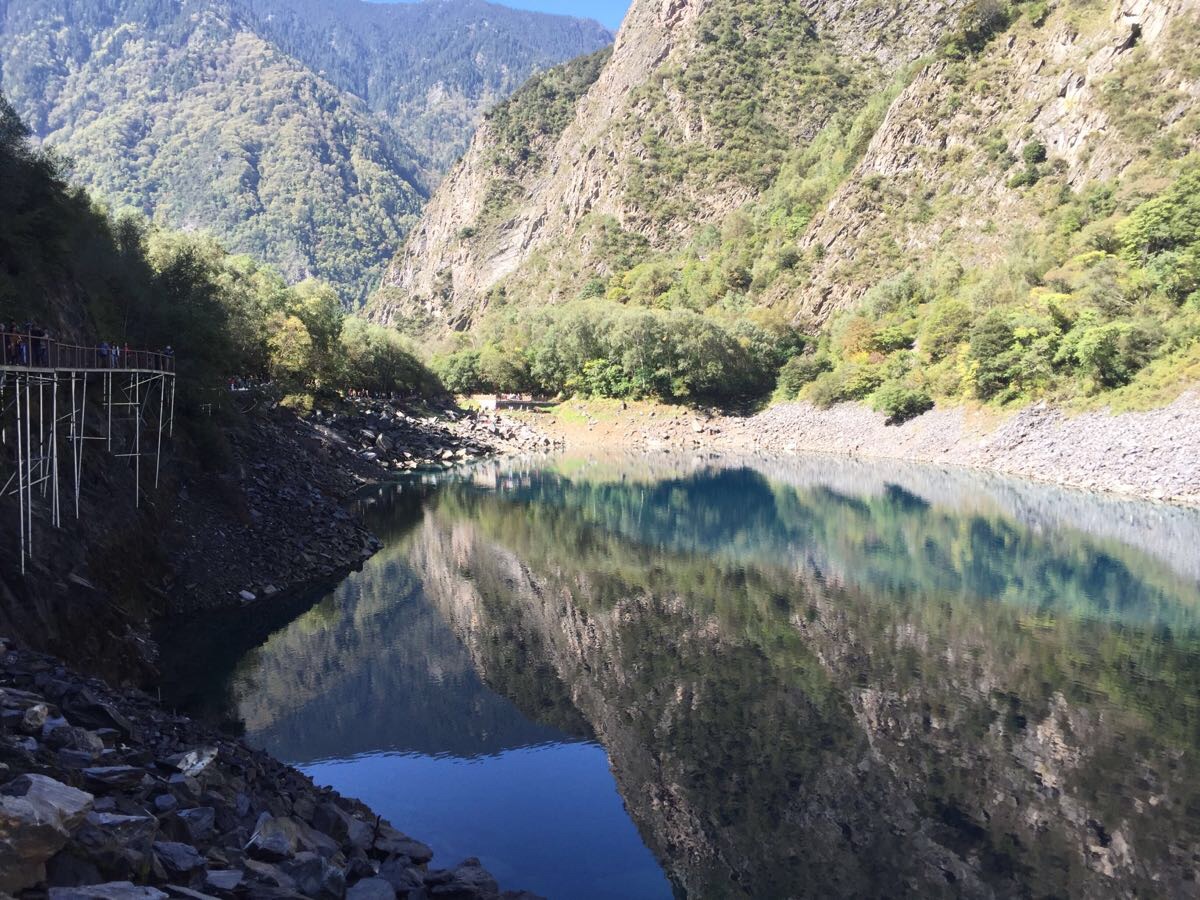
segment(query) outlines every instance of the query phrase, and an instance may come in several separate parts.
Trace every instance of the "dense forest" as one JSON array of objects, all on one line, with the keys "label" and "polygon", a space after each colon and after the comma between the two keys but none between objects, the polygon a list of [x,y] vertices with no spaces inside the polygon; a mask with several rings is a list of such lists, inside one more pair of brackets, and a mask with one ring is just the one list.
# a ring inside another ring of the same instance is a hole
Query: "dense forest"
[{"label": "dense forest", "polygon": [[130,211],[111,216],[82,189],[72,185],[55,155],[31,145],[27,128],[0,94],[0,320],[38,322],[60,337],[91,343],[102,339],[147,348],[175,347],[185,403],[219,387],[230,374],[275,379],[283,390],[306,391],[321,389],[434,390],[437,384],[398,333],[347,317],[337,293],[330,285],[311,279],[290,286],[278,272],[246,255],[232,255],[210,236],[167,230]]},{"label": "dense forest", "polygon": [[521,86],[531,74],[609,44],[614,36],[593,20],[541,14],[476,0],[430,3],[374,3],[361,0],[235,0],[260,35],[344,91],[362,99],[374,113],[388,123],[440,173],[460,155],[484,112]]},{"label": "dense forest", "polygon": [[517,13],[473,1],[387,7],[353,0],[282,4],[261,0],[8,0],[0,5],[0,86],[37,138],[70,162],[72,175],[117,211],[131,207],[165,228],[208,232],[233,250],[267,261],[293,283],[315,276],[334,285],[349,304],[358,304],[375,285],[383,265],[416,220],[431,185],[460,148],[484,110],[539,68],[605,43],[612,37],[599,26],[561,17]]}]

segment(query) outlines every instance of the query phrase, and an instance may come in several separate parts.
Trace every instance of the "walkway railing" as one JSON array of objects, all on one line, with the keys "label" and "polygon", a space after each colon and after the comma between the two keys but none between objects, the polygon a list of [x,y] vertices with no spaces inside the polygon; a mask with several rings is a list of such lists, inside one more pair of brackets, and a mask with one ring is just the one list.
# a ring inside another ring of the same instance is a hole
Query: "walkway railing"
[{"label": "walkway railing", "polygon": [[4,331],[0,333],[0,367],[8,369],[64,369],[78,371],[139,371],[170,374],[175,373],[175,357],[171,352],[66,344],[51,338],[28,333]]}]

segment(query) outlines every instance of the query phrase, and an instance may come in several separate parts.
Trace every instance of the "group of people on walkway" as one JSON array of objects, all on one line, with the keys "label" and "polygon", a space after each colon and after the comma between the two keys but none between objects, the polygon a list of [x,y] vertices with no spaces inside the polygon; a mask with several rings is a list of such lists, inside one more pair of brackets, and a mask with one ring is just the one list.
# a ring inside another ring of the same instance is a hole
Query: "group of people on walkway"
[{"label": "group of people on walkway", "polygon": [[29,322],[20,327],[15,321],[6,324],[0,321],[0,344],[2,348],[4,363],[8,365],[33,366],[50,366],[49,356],[50,334],[44,327]]},{"label": "group of people on walkway", "polygon": [[56,343],[46,328],[31,322],[19,326],[16,322],[0,323],[0,355],[4,366],[38,367],[136,369],[173,370],[174,350],[170,345],[159,351],[132,350],[128,342],[124,343],[103,341],[96,347],[69,346]]}]

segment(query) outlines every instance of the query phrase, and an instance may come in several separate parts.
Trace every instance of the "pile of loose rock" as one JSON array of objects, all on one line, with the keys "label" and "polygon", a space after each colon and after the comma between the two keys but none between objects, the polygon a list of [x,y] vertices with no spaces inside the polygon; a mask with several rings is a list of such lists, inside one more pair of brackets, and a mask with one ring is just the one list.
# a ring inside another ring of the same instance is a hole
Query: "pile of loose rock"
[{"label": "pile of loose rock", "polygon": [[49,657],[10,650],[0,640],[0,892],[30,898],[49,896],[55,900],[187,897],[342,898],[496,898],[502,896],[494,879],[473,858],[447,870],[430,869],[431,850],[376,816],[362,804],[316,786],[302,773],[183,717],[166,713],[141,692],[114,692],[103,683],[74,674]]},{"label": "pile of loose rock", "polygon": [[327,415],[317,411],[313,416],[314,425],[327,436],[343,441],[347,452],[382,469],[401,472],[434,469],[447,469],[472,460],[500,454],[530,452],[553,449],[562,443],[515,419],[492,413],[459,410],[447,407],[424,413],[415,412],[401,404],[359,399],[351,401],[348,410]]},{"label": "pile of loose rock", "polygon": [[232,461],[222,472],[184,472],[180,478],[166,541],[172,548],[173,582],[166,587],[169,609],[176,613],[245,603],[330,577],[361,563],[378,549],[380,543],[343,507],[347,500],[365,481],[368,473],[351,471],[335,446],[285,410],[249,416],[245,425],[227,434]]}]

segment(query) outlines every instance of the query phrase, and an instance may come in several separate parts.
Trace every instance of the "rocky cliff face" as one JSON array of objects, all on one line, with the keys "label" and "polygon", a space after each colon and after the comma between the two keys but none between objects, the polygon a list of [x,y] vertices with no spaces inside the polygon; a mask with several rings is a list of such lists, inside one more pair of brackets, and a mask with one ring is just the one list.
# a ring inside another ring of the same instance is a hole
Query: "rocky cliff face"
[{"label": "rocky cliff face", "polygon": [[[852,137],[843,151],[851,164],[811,198],[814,209],[786,239],[787,275],[751,294],[751,301],[783,309],[798,322],[817,324],[859,300],[869,287],[917,262],[929,266],[949,257],[962,266],[994,263],[1045,213],[1047,184],[1039,192],[1014,181],[1014,165],[1028,144],[1045,146],[1044,169],[1075,191],[1135,169],[1150,142],[1178,141],[1177,157],[1194,145],[1193,105],[1200,85],[1186,54],[1198,32],[1196,1],[1015,4],[998,36],[966,55],[944,49],[970,30],[982,5],[950,1],[880,5],[849,0],[768,4],[747,0],[642,0],[634,3],[608,63],[577,103],[569,123],[500,203],[496,200],[495,131],[485,126],[430,204],[420,225],[390,266],[369,311],[373,318],[424,332],[471,327],[490,306],[573,300],[638,262],[683,249],[704,258],[697,237],[707,228],[737,228],[736,215],[761,220],[773,212],[762,203],[789,173],[791,154],[816,146],[830,128]],[[879,103],[887,114],[864,120],[865,135],[847,129],[848,120]]]},{"label": "rocky cliff face", "polygon": [[[488,293],[509,279],[508,295],[554,300],[572,296],[582,279],[611,271],[610,246],[622,241],[662,248],[678,246],[702,224],[716,222],[755,196],[757,187],[740,172],[723,171],[715,165],[740,122],[715,121],[711,113],[721,98],[696,89],[687,72],[720,60],[723,39],[740,58],[757,58],[764,64],[761,71],[742,73],[765,83],[737,85],[751,92],[741,100],[761,107],[764,120],[786,141],[810,140],[837,110],[831,102],[845,85],[792,109],[789,85],[772,83],[774,63],[800,56],[840,69],[835,80],[873,85],[929,49],[947,25],[958,2],[914,2],[886,10],[872,5],[793,0],[780,6],[726,0],[640,0],[632,5],[606,66],[576,104],[572,117],[538,167],[522,178],[515,199],[495,221],[480,221],[498,175],[491,164],[498,138],[486,123],[430,204],[420,224],[389,269],[370,313],[377,321],[463,327],[476,320],[488,303]],[[686,219],[660,215],[656,178],[662,165],[681,164],[691,169],[673,199],[686,201]],[[843,63],[838,57],[853,48],[856,61]],[[716,78],[721,71],[700,71],[702,79]],[[545,282],[547,268],[556,272],[555,284]]]},{"label": "rocky cliff face", "polygon": [[[796,310],[802,318],[819,322],[836,310],[851,306],[874,284],[905,269],[914,259],[952,256],[963,268],[990,264],[1015,245],[1043,216],[1044,199],[1009,183],[1010,172],[995,162],[996,153],[1020,155],[1026,145],[1037,141],[1073,191],[1120,177],[1138,164],[1147,141],[1177,138],[1194,149],[1197,137],[1185,121],[1200,94],[1200,82],[1183,62],[1198,33],[1195,1],[1108,3],[1106,12],[1082,24],[1076,16],[1054,15],[1039,29],[1015,29],[994,44],[975,65],[968,84],[961,66],[943,60],[926,66],[893,104],[859,165],[800,239],[799,246],[815,261],[809,281],[798,296],[779,295],[772,299]],[[1150,102],[1147,96],[1122,97],[1124,81],[1150,79],[1157,82],[1141,128],[1133,130],[1121,102]],[[914,205],[924,205],[926,214],[913,215]]]}]

